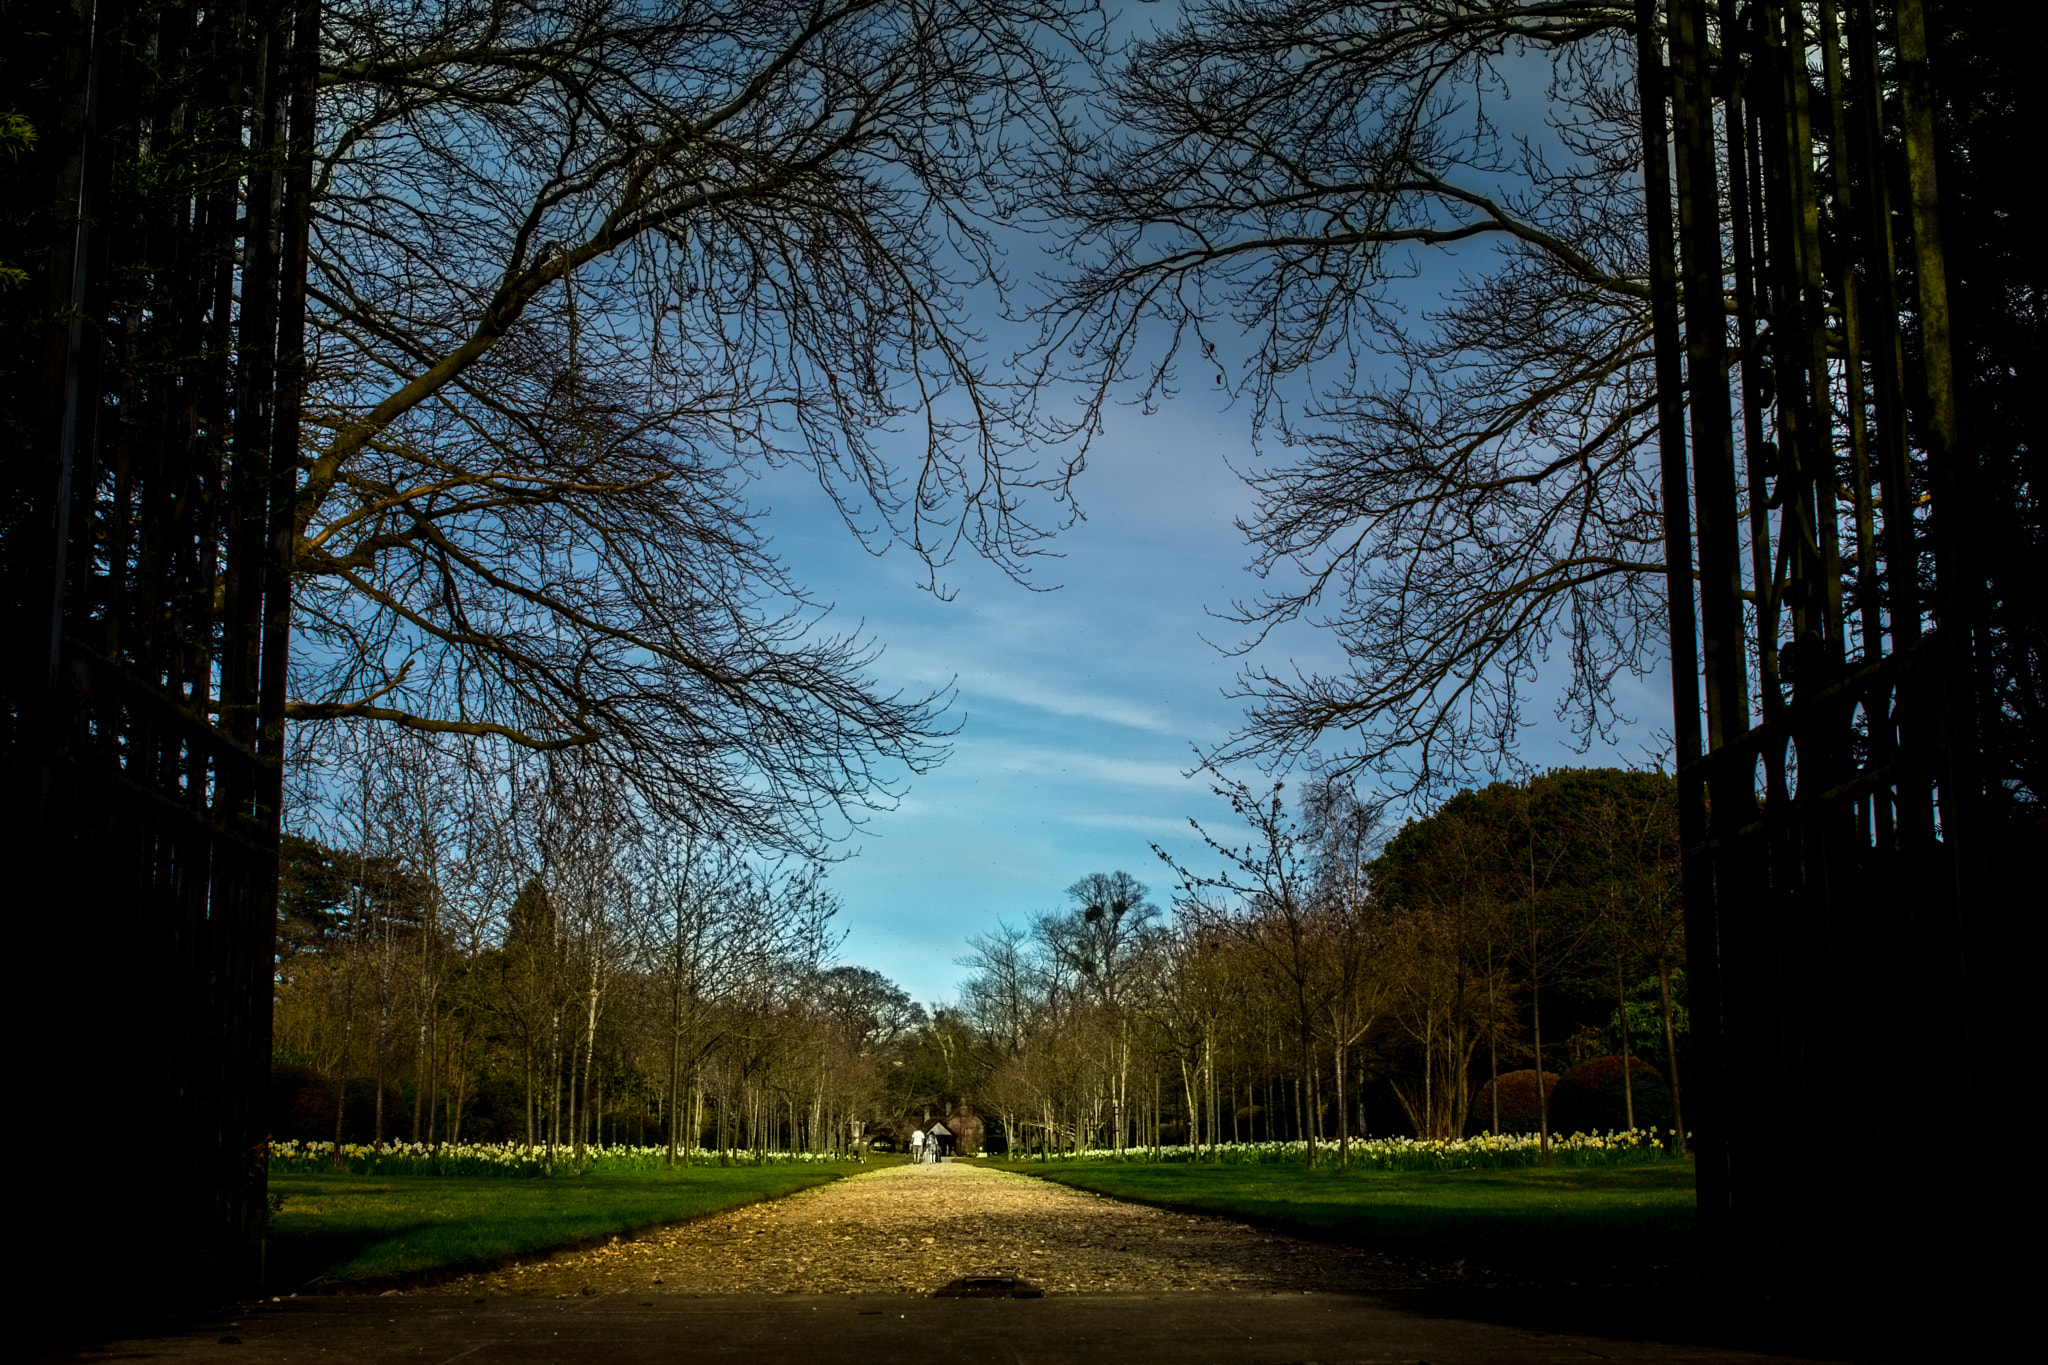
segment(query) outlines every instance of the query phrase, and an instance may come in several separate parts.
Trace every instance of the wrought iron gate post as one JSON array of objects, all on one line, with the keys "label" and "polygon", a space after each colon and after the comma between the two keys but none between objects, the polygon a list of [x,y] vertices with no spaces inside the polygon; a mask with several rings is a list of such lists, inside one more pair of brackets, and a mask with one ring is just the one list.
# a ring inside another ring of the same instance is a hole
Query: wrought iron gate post
[{"label": "wrought iron gate post", "polygon": [[[297,463],[314,65],[318,32],[315,0],[261,0],[226,8],[179,0],[146,7],[113,0],[56,1],[51,15],[73,113],[59,135],[77,154],[43,181],[57,205],[51,257],[72,295],[47,315],[51,379],[33,430],[35,520],[7,544],[8,601],[37,666],[9,673],[5,811],[11,867],[23,869],[13,926],[28,978],[9,1006],[42,1060],[43,1110],[62,1119],[67,1141],[119,1143],[132,1170],[77,1169],[26,1191],[25,1223],[45,1237],[28,1290],[53,1318],[180,1304],[259,1288],[264,1234],[283,687],[290,614],[289,540],[277,534]],[[112,1241],[147,1271],[111,1289],[99,1265]]]},{"label": "wrought iron gate post", "polygon": [[[1939,1280],[1947,1253],[1975,1227],[1959,1200],[1901,1210],[1870,1197],[1889,1183],[1887,1145],[1872,1139],[1831,1154],[1828,1180],[1789,1160],[1780,1135],[1870,1105],[1935,1053],[1867,1025],[1921,995],[1952,1019],[1968,1019],[1969,910],[1985,895],[1980,769],[1972,726],[1980,577],[1958,532],[1973,495],[1946,371],[1938,202],[1932,176],[1919,0],[1897,0],[1898,32],[1882,33],[1871,0],[1644,0],[1637,8],[1648,247],[1658,388],[1689,970],[1698,1058],[1692,1063],[1687,1106],[1698,1130],[1699,1216],[1711,1259],[1790,1302],[1804,1294],[1825,1305],[1887,1302],[1908,1285]],[[1911,431],[1881,122],[1885,80],[1901,82],[1912,180],[1911,247],[1930,422]],[[1907,466],[1916,447],[1935,485],[1934,600],[1920,591],[1921,510]],[[1901,60],[1889,73],[1876,56],[1888,44]]]}]

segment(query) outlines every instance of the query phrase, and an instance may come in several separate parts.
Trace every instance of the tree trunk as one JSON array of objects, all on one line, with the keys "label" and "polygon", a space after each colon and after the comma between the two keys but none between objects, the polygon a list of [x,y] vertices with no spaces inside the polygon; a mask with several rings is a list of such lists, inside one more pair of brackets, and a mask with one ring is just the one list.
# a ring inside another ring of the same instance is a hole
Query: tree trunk
[{"label": "tree trunk", "polygon": [[683,1113],[682,1106],[678,1103],[680,1082],[681,1041],[679,1020],[672,1014],[671,1021],[667,1094],[669,1110],[668,1137],[665,1164],[673,1168],[678,1162],[679,1134]]},{"label": "tree trunk", "polygon": [[458,1071],[454,1097],[451,1106],[449,1136],[448,1141],[452,1144],[459,1144],[461,1140],[460,1133],[463,1114],[466,1103],[470,1074],[468,1066],[461,1066]]},{"label": "tree trunk", "polygon": [[1628,1128],[1632,1134],[1636,1127],[1633,1105],[1632,1086],[1632,1056],[1628,1026],[1627,1001],[1622,958],[1618,952],[1616,965],[1618,1012],[1621,1042],[1622,1069],[1624,1085],[1625,1115]]},{"label": "tree trunk", "polygon": [[1532,1017],[1535,1065],[1539,1103],[1539,1160],[1541,1165],[1548,1166],[1552,1164],[1547,1093],[1543,1063],[1540,1003],[1540,986],[1537,969],[1538,957],[1537,937],[1532,921],[1530,944]]},{"label": "tree trunk", "polygon": [[[583,1064],[584,1109],[590,1110],[590,1094],[594,1072],[595,1031],[601,995],[600,974],[601,968],[594,948],[588,987]],[[583,1156],[583,1136],[584,1124],[578,1124],[576,1157],[581,1160]],[[601,1105],[590,1116],[590,1124],[595,1134],[601,1125]]]},{"label": "tree trunk", "polygon": [[430,1024],[426,1041],[429,1063],[427,1070],[429,1080],[426,1116],[426,1142],[433,1147],[438,1148],[437,1137],[438,1098],[441,1086],[443,1059],[438,1030]]},{"label": "tree trunk", "polygon": [[1489,1133],[1497,1137],[1499,1130],[1499,1079],[1497,1049],[1496,984],[1492,963],[1492,951],[1490,943],[1487,952],[1488,1000],[1488,1038],[1491,1108]]},{"label": "tree trunk", "polygon": [[344,1027],[341,1053],[337,1077],[337,1109],[334,1139],[334,1168],[339,1171],[342,1167],[340,1148],[343,1140],[346,1104],[346,1080],[352,1040],[354,984],[353,963],[344,995]]},{"label": "tree trunk", "polygon": [[1217,1158],[1217,1144],[1223,1141],[1223,1116],[1217,1104],[1217,1025],[1210,1021],[1208,1036],[1202,1045],[1204,1056],[1204,1069],[1208,1075],[1208,1159]]},{"label": "tree trunk", "polygon": [[1346,1086],[1346,1066],[1347,1050],[1341,1039],[1334,1045],[1334,1069],[1338,1123],[1339,1169],[1349,1169],[1351,1156],[1348,1096]]},{"label": "tree trunk", "polygon": [[1673,1121],[1676,1137],[1676,1151],[1682,1155],[1686,1150],[1686,1138],[1671,1005],[1668,980],[1668,960],[1660,954],[1658,961],[1661,1016],[1666,1054],[1668,1075],[1673,1104]]},{"label": "tree trunk", "polygon": [[416,1088],[412,1119],[412,1142],[419,1143],[424,1132],[432,1137],[433,1073],[430,1034],[434,1003],[431,956],[437,922],[436,907],[431,890],[428,897],[426,919],[420,943],[417,1011],[418,1019],[417,1035]]},{"label": "tree trunk", "polygon": [[1432,1011],[1426,1011],[1424,1035],[1425,1049],[1423,1077],[1423,1091],[1421,1113],[1425,1130],[1418,1135],[1427,1139],[1437,1136],[1436,1117],[1433,1105],[1433,1057],[1434,1023]]},{"label": "tree trunk", "polygon": [[411,1141],[416,1144],[421,1141],[424,1119],[423,1108],[429,1087],[427,1080],[429,1061],[427,1043],[427,1024],[423,1005],[419,1012],[417,1028],[415,1074],[416,1079],[415,1092],[411,1118]]},{"label": "tree trunk", "polygon": [[380,988],[379,1014],[375,1045],[375,1083],[373,1145],[381,1146],[384,1138],[384,1091],[386,1080],[387,1031],[389,1015],[387,991]]},{"label": "tree trunk", "polygon": [[[1315,1161],[1316,1133],[1313,1090],[1316,1072],[1313,1041],[1305,1026],[1301,1032],[1301,1078],[1299,1089],[1303,1129],[1305,1165],[1312,1169]],[[1302,1018],[1307,1019],[1306,1003],[1301,1001]]]}]

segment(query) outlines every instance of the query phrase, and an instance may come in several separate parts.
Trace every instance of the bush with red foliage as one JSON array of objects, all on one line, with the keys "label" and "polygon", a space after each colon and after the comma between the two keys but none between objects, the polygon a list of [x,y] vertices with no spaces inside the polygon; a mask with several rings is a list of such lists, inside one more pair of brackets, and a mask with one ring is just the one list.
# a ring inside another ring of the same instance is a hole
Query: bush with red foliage
[{"label": "bush with red foliage", "polygon": [[275,1065],[271,1072],[268,1108],[269,1135],[274,1139],[330,1140],[334,1137],[338,1088],[330,1077],[313,1067],[302,1065]]},{"label": "bush with red foliage", "polygon": [[[1609,1131],[1628,1128],[1628,1107],[1623,1078],[1623,1059],[1614,1055],[1587,1060],[1567,1070],[1551,1098],[1552,1131],[1557,1133]],[[1637,1129],[1669,1129],[1674,1121],[1671,1089],[1659,1071],[1637,1058],[1627,1060],[1629,1088],[1633,1093],[1634,1122]]]},{"label": "bush with red foliage", "polygon": [[[1508,1134],[1531,1133],[1539,1131],[1541,1114],[1535,1069],[1526,1069],[1502,1074],[1499,1078],[1499,1131]],[[1473,1099],[1468,1116],[1468,1129],[1474,1133],[1486,1132],[1493,1123],[1493,1102],[1494,1082],[1489,1080]],[[1557,1073],[1545,1071],[1543,1075],[1544,1094],[1550,1098],[1554,1110],[1560,1077]],[[1556,1131],[1556,1120],[1553,1112],[1552,1127]]]}]

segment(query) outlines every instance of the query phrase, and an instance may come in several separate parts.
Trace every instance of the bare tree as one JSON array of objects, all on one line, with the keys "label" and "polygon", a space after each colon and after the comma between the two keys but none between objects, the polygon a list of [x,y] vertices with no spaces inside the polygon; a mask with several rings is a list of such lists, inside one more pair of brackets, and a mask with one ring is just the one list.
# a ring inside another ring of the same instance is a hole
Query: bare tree
[{"label": "bare tree", "polygon": [[999,921],[994,932],[971,935],[968,940],[970,953],[956,960],[956,965],[970,969],[973,973],[961,988],[963,1006],[982,1034],[1003,1055],[1014,1056],[1022,1052],[1036,1009],[1031,985],[1032,967],[1028,959],[1030,931]]},{"label": "bare tree", "polygon": [[1161,937],[1151,957],[1165,978],[1149,998],[1148,1016],[1161,1049],[1179,1072],[1189,1145],[1199,1149],[1206,1143],[1212,1155],[1223,1136],[1217,1068],[1225,1031],[1241,1014],[1247,995],[1259,997],[1269,965],[1234,936],[1219,931],[1230,910],[1215,899],[1193,890],[1176,900],[1177,931]]},{"label": "bare tree", "polygon": [[1129,1138],[1129,1090],[1134,1022],[1130,996],[1148,926],[1159,914],[1147,898],[1147,888],[1128,873],[1120,871],[1084,875],[1066,890],[1075,907],[1064,916],[1042,915],[1037,922],[1037,935],[1050,953],[1064,960],[1083,984],[1081,989],[1097,1016],[1096,1022],[1106,1041],[1104,1074],[1109,1093],[1113,1149],[1123,1149]]},{"label": "bare tree", "polygon": [[387,1136],[386,1096],[406,1004],[412,1003],[421,1033],[427,1027],[419,996],[430,992],[435,973],[429,925],[438,896],[436,851],[443,841],[444,815],[422,789],[432,784],[433,754],[398,737],[374,734],[351,736],[348,763],[333,775],[338,779],[318,827],[337,851],[347,890],[342,932],[331,955],[341,980],[342,1043],[336,1066],[342,1094],[337,1108],[335,1142],[340,1142],[347,1120],[349,1068],[359,996],[370,1005],[372,1138],[381,1143]]},{"label": "bare tree", "polygon": [[[1172,392],[1186,372],[1250,407],[1259,426],[1288,456],[1243,470],[1259,501],[1242,528],[1266,592],[1225,613],[1249,630],[1243,649],[1296,619],[1329,627],[1349,657],[1349,668],[1326,676],[1249,665],[1240,679],[1248,722],[1213,758],[1288,762],[1341,735],[1339,766],[1399,775],[1414,786],[1452,785],[1511,756],[1533,674],[1554,647],[1568,653],[1570,682],[1560,708],[1583,735],[1604,734],[1615,718],[1614,679],[1663,657],[1663,586],[1646,269],[1640,247],[1639,125],[1633,97],[1633,6],[1518,0],[1478,5],[1429,0],[1201,0],[1108,72],[1108,104],[1095,134],[1049,154],[1045,211],[1077,219],[1068,272],[1044,308],[1042,365],[1076,367],[1097,387],[1086,421],[1129,381],[1147,405]],[[1432,303],[1407,289],[1423,252],[1456,252],[1461,275]]]},{"label": "bare tree", "polygon": [[[1594,925],[1586,970],[1588,988],[1614,988],[1620,1057],[1632,1059],[1630,988],[1651,970],[1658,985],[1658,1018],[1672,1100],[1676,1149],[1684,1151],[1684,1130],[1670,980],[1672,966],[1684,964],[1685,939],[1678,873],[1680,856],[1676,784],[1660,774],[1641,774],[1636,785],[1603,789],[1573,814],[1573,833],[1587,848],[1587,860],[1599,869],[1588,892]],[[1622,1070],[1626,1121],[1631,1129],[1637,1126],[1632,1074],[1626,1063]]]},{"label": "bare tree", "polygon": [[[1215,789],[1248,825],[1251,835],[1243,845],[1226,845],[1190,820],[1223,867],[1212,875],[1187,869],[1154,844],[1154,850],[1181,879],[1180,906],[1198,935],[1235,941],[1272,981],[1283,1000],[1304,1086],[1313,1088],[1317,1077],[1315,1037],[1322,1001],[1318,992],[1321,944],[1316,905],[1316,854],[1306,829],[1284,806],[1281,783],[1259,793],[1242,783],[1226,782]],[[1307,1164],[1315,1162],[1315,1128],[1305,1125]]]},{"label": "bare tree", "polygon": [[[1484,1040],[1493,1100],[1485,1121],[1489,1132],[1499,1132],[1499,1051],[1519,1030],[1521,989],[1509,974],[1512,926],[1509,910],[1516,897],[1498,868],[1501,852],[1497,834],[1465,804],[1455,803],[1403,829],[1372,869],[1378,898],[1389,913],[1416,926],[1409,940],[1420,976],[1430,979],[1416,993],[1449,1006],[1434,1013],[1446,1058],[1462,1057]],[[1447,1067],[1440,1073],[1458,1096],[1458,1118],[1462,1124],[1467,1088],[1464,1067]],[[1439,978],[1446,970],[1453,979],[1451,990],[1441,990]]]},{"label": "bare tree", "polygon": [[1317,882],[1313,907],[1318,924],[1321,1010],[1320,1027],[1331,1047],[1340,1164],[1350,1162],[1350,1060],[1354,1050],[1373,1032],[1409,973],[1384,905],[1373,895],[1367,868],[1382,842],[1385,801],[1362,799],[1350,783],[1327,779],[1311,784],[1303,796],[1309,836],[1318,846]]},{"label": "bare tree", "polygon": [[660,983],[668,1111],[668,1162],[684,1161],[697,1139],[707,1063],[736,1028],[763,1014],[786,976],[814,973],[829,950],[827,923],[837,908],[814,864],[787,870],[758,868],[736,848],[682,831],[656,840],[643,854],[641,893],[646,900],[641,955],[645,969]]},{"label": "bare tree", "polygon": [[[964,311],[966,290],[1003,283],[987,225],[1008,185],[1007,140],[1058,136],[1069,92],[1061,56],[1091,45],[1087,0],[822,1],[786,8],[726,0],[577,0],[545,7],[448,0],[413,8],[354,0],[325,7],[311,276],[314,363],[304,475],[291,511],[299,638],[289,716],[302,722],[374,721],[552,751],[578,747],[679,819],[785,847],[813,845],[829,818],[889,797],[891,770],[919,771],[938,756],[935,697],[884,695],[862,677],[873,646],[820,626],[821,612],[772,558],[744,486],[763,467],[808,469],[863,536],[901,539],[936,566],[964,543],[1014,568],[1038,534],[1019,515],[1028,488],[1062,493],[1064,470],[1036,475],[1021,462],[1031,392],[985,369]],[[918,428],[907,468],[885,453],[902,425]]]}]

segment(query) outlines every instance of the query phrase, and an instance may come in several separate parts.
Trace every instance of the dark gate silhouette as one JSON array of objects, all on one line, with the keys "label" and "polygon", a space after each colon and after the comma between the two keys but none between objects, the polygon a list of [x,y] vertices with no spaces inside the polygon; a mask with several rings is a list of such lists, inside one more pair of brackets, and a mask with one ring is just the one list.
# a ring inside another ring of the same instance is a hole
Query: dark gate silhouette
[{"label": "dark gate silhouette", "polygon": [[316,10],[310,0],[260,0],[243,6],[79,0],[46,36],[56,68],[31,174],[48,246],[50,297],[35,302],[43,353],[9,465],[13,509],[5,534],[9,629],[18,646],[7,673],[8,830],[16,869],[17,1039],[39,1055],[38,1081],[13,1134],[62,1144],[72,1160],[24,1182],[23,1228],[35,1247],[28,1297],[45,1315],[63,1305],[91,1316],[56,1331],[103,1324],[117,1310],[251,1291],[261,1284],[284,678],[290,595],[284,559],[298,450]]},{"label": "dark gate silhouette", "polygon": [[[1643,0],[1638,9],[1667,546],[1670,612],[1693,1016],[1700,1063],[1688,1078],[1687,1115],[1696,1124],[1701,1227],[1722,1267],[1757,1292],[1835,1304],[1928,1290],[1972,1243],[1978,1216],[1966,1198],[1884,1198],[1898,1180],[1898,1146],[1950,1105],[1965,1114],[1983,1094],[1982,1045],[1972,1046],[1971,973],[1982,974],[1987,899],[2010,872],[1990,857],[1975,724],[1984,581],[1966,540],[1969,510],[1982,496],[1958,431],[1920,0],[1902,0],[1881,20],[1870,0]],[[1931,1036],[1902,1022],[1910,1009],[1954,1025]],[[1940,1086],[1932,1106],[1900,1087]]]}]

